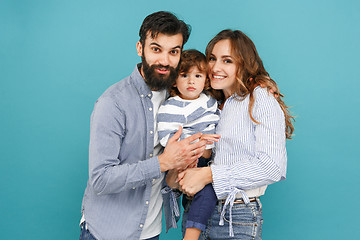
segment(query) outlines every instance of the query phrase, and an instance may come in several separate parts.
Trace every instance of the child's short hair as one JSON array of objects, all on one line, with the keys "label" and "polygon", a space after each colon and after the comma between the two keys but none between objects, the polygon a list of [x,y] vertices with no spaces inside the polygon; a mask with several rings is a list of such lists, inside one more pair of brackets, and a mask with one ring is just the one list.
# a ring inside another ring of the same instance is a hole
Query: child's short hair
[{"label": "child's short hair", "polygon": [[[200,71],[205,73],[206,75],[206,80],[204,88],[204,90],[209,90],[210,86],[209,80],[207,76],[208,72],[208,65],[207,60],[205,55],[199,51],[194,49],[190,49],[182,52],[179,65],[179,75],[185,73],[186,73],[193,67],[197,67]],[[177,88],[177,87],[174,86],[170,88],[170,95],[173,96],[179,95],[180,93]]]}]

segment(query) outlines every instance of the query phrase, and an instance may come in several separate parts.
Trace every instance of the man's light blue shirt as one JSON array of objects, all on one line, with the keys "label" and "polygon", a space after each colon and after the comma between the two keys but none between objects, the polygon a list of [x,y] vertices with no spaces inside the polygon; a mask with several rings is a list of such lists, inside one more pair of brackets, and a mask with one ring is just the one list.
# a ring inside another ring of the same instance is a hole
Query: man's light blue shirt
[{"label": "man's light blue shirt", "polygon": [[[89,155],[89,178],[83,199],[82,210],[88,229],[98,239],[139,239],[147,215],[153,179],[161,178],[159,161],[157,156],[153,156],[154,146],[154,124],[153,105],[151,100],[152,94],[151,90],[146,84],[139,72],[138,65],[130,76],[109,87],[96,102],[91,117]],[[169,203],[168,194],[163,194],[166,219],[169,215],[168,209]]]}]

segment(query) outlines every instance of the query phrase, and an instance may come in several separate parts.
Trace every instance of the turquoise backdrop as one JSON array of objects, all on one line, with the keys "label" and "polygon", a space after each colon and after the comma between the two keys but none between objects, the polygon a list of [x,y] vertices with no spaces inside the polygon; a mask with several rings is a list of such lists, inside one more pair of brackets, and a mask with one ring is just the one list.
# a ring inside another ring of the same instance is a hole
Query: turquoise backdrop
[{"label": "turquoise backdrop", "polygon": [[[277,81],[286,101],[296,116],[296,137],[288,142],[288,167],[287,180],[270,186],[262,199],[264,208],[263,240],[344,239],[356,239],[360,234],[359,206],[360,190],[359,170],[360,160],[358,150],[360,133],[357,121],[360,117],[359,99],[356,95],[359,89],[360,23],[360,1],[310,0],[272,0],[172,1],[58,0],[0,0],[0,171],[0,239],[79,239],[80,206],[88,175],[89,118],[96,99],[111,85],[129,75],[140,58],[135,54],[139,28],[145,16],[157,10],[170,10],[192,25],[193,31],[185,48],[197,48],[203,52],[208,41],[219,31],[226,28],[241,29],[250,36],[255,43],[269,73]],[[179,230],[171,230],[168,234],[162,233],[160,239],[180,239]]]}]

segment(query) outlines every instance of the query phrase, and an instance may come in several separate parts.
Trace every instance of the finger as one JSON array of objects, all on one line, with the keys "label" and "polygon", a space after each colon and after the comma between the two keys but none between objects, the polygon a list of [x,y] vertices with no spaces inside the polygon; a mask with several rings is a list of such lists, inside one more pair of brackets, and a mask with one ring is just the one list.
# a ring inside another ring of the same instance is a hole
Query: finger
[{"label": "finger", "polygon": [[201,156],[202,158],[203,152],[201,152],[199,153],[194,156],[190,157],[190,161],[195,161],[199,159]]},{"label": "finger", "polygon": [[188,145],[188,151],[193,151],[205,146],[207,141],[208,140],[201,140],[197,142],[192,144]]},{"label": "finger", "polygon": [[202,137],[201,140],[213,141],[218,142],[219,140],[219,138],[208,136],[210,137]]},{"label": "finger", "polygon": [[184,181],[185,180],[181,179],[179,181],[179,186],[180,186],[183,191],[184,189],[184,185],[183,187]]},{"label": "finger", "polygon": [[221,136],[217,134],[203,134],[200,139],[201,140],[205,140],[203,139],[208,140],[214,140],[212,141],[220,139]]},{"label": "finger", "polygon": [[185,175],[185,171],[182,172],[178,174],[176,182],[180,182],[184,177]]},{"label": "finger", "polygon": [[197,133],[193,135],[188,137],[183,140],[181,140],[189,144],[190,143],[200,138],[202,134],[203,133]]},{"label": "finger", "polygon": [[195,161],[199,159],[203,154],[203,153],[204,152],[200,153],[192,157],[191,158],[192,161]]},{"label": "finger", "polygon": [[203,134],[202,137],[207,137],[207,136],[219,139],[221,136],[222,135],[216,134]]},{"label": "finger", "polygon": [[174,142],[179,141],[177,140],[181,137],[182,131],[182,126],[179,126],[179,130],[167,141],[170,142]]},{"label": "finger", "polygon": [[206,148],[206,144],[205,144],[201,146],[198,146],[200,147],[194,149],[190,151],[190,156],[195,156],[200,154],[200,156],[203,154]]},{"label": "finger", "polygon": [[188,168],[193,168],[197,167],[198,161],[198,159],[195,160],[195,161],[188,166]]}]

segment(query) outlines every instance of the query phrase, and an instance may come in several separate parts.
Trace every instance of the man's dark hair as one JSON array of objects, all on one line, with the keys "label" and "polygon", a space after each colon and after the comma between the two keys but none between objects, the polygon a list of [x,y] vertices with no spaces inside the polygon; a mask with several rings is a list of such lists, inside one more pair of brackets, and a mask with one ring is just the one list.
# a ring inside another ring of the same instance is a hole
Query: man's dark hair
[{"label": "man's dark hair", "polygon": [[186,43],[190,35],[191,30],[191,26],[187,24],[183,21],[178,19],[175,15],[169,12],[164,11],[160,11],[151,14],[146,17],[143,22],[139,31],[140,41],[141,44],[144,45],[147,34],[150,33],[152,38],[156,38],[159,33],[169,35],[175,35],[181,33],[183,37],[183,45]]}]

